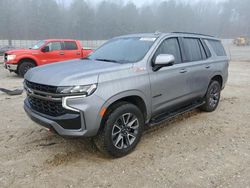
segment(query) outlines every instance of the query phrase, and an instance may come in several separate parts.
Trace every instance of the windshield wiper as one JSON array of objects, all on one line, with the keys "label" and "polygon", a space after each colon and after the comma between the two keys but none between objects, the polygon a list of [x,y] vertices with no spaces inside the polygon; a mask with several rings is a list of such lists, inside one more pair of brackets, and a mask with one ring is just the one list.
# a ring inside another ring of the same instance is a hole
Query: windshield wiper
[{"label": "windshield wiper", "polygon": [[98,61],[110,62],[117,63],[119,61],[107,59],[102,58],[104,59],[100,58],[96,58],[98,59],[94,59]]}]

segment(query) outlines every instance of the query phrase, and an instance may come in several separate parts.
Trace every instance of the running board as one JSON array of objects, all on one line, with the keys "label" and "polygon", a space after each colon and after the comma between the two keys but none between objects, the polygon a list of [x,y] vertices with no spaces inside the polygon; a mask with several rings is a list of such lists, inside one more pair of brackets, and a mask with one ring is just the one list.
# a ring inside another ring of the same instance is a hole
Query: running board
[{"label": "running board", "polygon": [[199,102],[197,102],[185,107],[180,109],[176,111],[163,113],[151,119],[151,122],[150,120],[149,125],[150,127],[158,125],[173,118],[182,114],[193,110],[203,105],[204,103],[205,105],[205,101],[201,102],[197,103]]}]

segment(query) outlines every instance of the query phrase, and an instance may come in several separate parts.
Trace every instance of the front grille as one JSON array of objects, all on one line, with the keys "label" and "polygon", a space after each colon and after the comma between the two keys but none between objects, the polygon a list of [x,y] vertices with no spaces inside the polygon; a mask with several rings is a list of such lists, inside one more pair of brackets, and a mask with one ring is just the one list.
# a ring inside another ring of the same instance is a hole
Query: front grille
[{"label": "front grille", "polygon": [[69,111],[68,110],[62,107],[62,100],[61,96],[56,93],[57,89],[57,87],[56,86],[52,86],[34,83],[29,81],[25,80],[25,87],[27,91],[28,97],[28,101],[32,109],[33,109],[40,113],[52,116],[60,116],[65,114]]},{"label": "front grille", "polygon": [[56,86],[52,86],[40,84],[35,83],[27,81],[26,79],[25,82],[25,83],[28,88],[33,89],[35,90],[49,93],[56,94],[57,88]]},{"label": "front grille", "polygon": [[60,101],[58,102],[54,101],[50,101],[37,98],[30,96],[28,96],[28,101],[30,105],[32,108],[33,109],[41,113],[52,116],[58,116],[63,115],[67,113],[67,110],[62,107],[62,102]]}]

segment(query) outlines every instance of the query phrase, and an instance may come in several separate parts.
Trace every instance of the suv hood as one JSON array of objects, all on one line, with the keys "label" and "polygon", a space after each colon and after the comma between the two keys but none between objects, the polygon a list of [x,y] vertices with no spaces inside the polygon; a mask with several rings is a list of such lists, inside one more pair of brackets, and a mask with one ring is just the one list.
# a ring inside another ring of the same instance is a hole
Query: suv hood
[{"label": "suv hood", "polygon": [[85,60],[77,59],[79,60],[74,60],[62,62],[55,63],[34,68],[28,71],[25,75],[25,79],[31,82],[47,85],[58,86],[65,86],[82,85],[86,85],[96,83],[98,83],[98,78],[100,73],[115,71],[132,67],[133,64],[129,63],[130,64],[121,64],[106,62],[99,61]]}]

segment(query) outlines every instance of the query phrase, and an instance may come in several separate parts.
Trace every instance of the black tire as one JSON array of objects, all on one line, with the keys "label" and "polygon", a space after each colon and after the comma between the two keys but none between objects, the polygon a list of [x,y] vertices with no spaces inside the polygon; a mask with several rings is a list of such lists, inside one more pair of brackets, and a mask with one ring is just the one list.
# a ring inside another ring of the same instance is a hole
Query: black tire
[{"label": "black tire", "polygon": [[24,76],[28,70],[34,67],[35,67],[35,63],[31,62],[22,62],[18,67],[18,75],[22,77],[24,77]]},{"label": "black tire", "polygon": [[212,112],[216,109],[218,105],[220,100],[221,86],[219,82],[215,80],[212,80],[210,84],[209,85],[207,92],[204,98],[205,102],[206,103],[199,108],[202,110],[208,112]]},{"label": "black tire", "polygon": [[[116,105],[110,113],[108,113],[103,128],[94,139],[94,143],[101,152],[109,156],[116,157],[121,157],[126,155],[133,151],[136,146],[140,140],[143,130],[144,124],[144,120],[142,112],[140,111],[138,107],[132,104],[123,102]],[[124,122],[128,122],[125,126]],[[133,120],[135,122],[132,124]],[[129,124],[131,125],[129,129]]]}]

